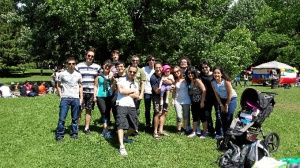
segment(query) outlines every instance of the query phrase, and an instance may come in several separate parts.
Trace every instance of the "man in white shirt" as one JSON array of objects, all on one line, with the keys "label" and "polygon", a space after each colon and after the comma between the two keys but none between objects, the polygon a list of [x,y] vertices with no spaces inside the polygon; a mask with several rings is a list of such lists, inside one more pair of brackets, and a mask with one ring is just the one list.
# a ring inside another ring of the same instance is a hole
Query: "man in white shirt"
[{"label": "man in white shirt", "polygon": [[[120,147],[119,151],[121,155],[127,155],[127,152],[124,146],[124,142],[128,143],[132,143],[132,140],[128,139],[128,135],[129,136],[135,131],[137,131],[138,127],[138,123],[135,103],[134,100],[135,99],[139,97],[139,90],[137,82],[135,82],[134,78],[136,73],[137,73],[138,68],[136,66],[130,65],[127,72],[127,76],[123,78],[119,78],[117,85],[118,89],[117,102],[116,100],[117,110],[117,116],[116,125],[118,134],[118,138],[120,146]],[[128,129],[128,130],[124,138],[124,135],[123,129]]]},{"label": "man in white shirt", "polygon": [[146,76],[145,87],[144,92],[144,96],[145,114],[146,129],[149,130],[151,126],[151,115],[150,111],[151,107],[152,93],[152,88],[150,83],[150,79],[152,75],[155,71],[154,69],[155,57],[153,55],[149,55],[147,58],[148,66],[143,67],[142,69],[144,72]]}]

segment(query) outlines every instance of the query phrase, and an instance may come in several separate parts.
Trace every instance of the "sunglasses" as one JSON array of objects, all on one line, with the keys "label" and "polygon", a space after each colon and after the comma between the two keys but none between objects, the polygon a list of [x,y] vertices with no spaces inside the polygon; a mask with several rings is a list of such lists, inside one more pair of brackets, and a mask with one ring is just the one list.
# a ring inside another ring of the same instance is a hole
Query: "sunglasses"
[{"label": "sunglasses", "polygon": [[155,61],[155,59],[150,59],[152,60],[148,60],[151,61]]},{"label": "sunglasses", "polygon": [[189,72],[188,71],[188,75],[193,74],[195,73]]},{"label": "sunglasses", "polygon": [[68,63],[68,65],[75,65],[77,63]]},{"label": "sunglasses", "polygon": [[172,71],[177,74],[177,73],[181,73],[180,72],[179,70],[175,71]]},{"label": "sunglasses", "polygon": [[94,58],[94,55],[86,55],[90,58]]},{"label": "sunglasses", "polygon": [[129,71],[129,73],[134,74],[138,73],[135,71]]},{"label": "sunglasses", "polygon": [[139,60],[130,60],[133,62],[139,62]]}]

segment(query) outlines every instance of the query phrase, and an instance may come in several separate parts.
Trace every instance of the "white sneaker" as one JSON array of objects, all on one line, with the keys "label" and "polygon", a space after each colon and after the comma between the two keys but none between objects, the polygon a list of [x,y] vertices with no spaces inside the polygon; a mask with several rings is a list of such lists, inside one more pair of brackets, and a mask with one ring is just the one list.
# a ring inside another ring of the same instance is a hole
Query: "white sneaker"
[{"label": "white sneaker", "polygon": [[125,147],[120,147],[119,151],[122,156],[127,156],[128,155],[126,150]]},{"label": "white sneaker", "polygon": [[192,132],[189,136],[188,134],[188,138],[191,138],[196,136],[195,132]]}]

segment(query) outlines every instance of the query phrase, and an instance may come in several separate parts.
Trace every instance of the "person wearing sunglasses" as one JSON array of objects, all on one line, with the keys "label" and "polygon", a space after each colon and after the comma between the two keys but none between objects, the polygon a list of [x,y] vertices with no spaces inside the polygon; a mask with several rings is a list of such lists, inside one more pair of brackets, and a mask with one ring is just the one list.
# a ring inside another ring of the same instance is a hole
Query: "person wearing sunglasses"
[{"label": "person wearing sunglasses", "polygon": [[183,118],[183,127],[186,135],[191,129],[190,125],[189,127],[190,115],[190,106],[191,102],[190,97],[188,91],[188,85],[185,79],[182,74],[181,68],[179,66],[175,66],[173,70],[174,75],[175,79],[175,87],[173,91],[172,92],[172,106],[175,107],[176,114],[177,118],[177,134],[180,135],[182,134],[181,128],[182,126],[181,122]]},{"label": "person wearing sunglasses", "polygon": [[[117,110],[116,125],[117,129],[118,139],[120,146],[119,151],[121,155],[128,155],[124,145],[124,143],[131,143],[134,141],[128,138],[131,134],[138,131],[138,119],[136,111],[135,103],[134,99],[137,99],[139,96],[139,90],[138,83],[134,80],[136,73],[137,75],[138,68],[135,66],[131,65],[128,67],[128,71],[126,77],[122,78],[119,78],[117,84],[118,92],[116,104],[117,106]],[[124,137],[124,129],[128,129],[127,133],[126,133]]]},{"label": "person wearing sunglasses", "polygon": [[91,113],[94,108],[94,103],[95,105],[94,98],[94,79],[97,73],[101,72],[101,68],[98,64],[94,63],[95,51],[92,47],[91,49],[90,48],[86,53],[86,57],[85,55],[86,61],[84,62],[80,62],[82,63],[77,64],[76,69],[82,76],[83,86],[83,102],[81,108],[79,112],[79,121],[80,123],[82,109],[83,110],[84,108],[86,110],[85,119],[85,125],[84,132],[86,135],[90,135],[90,129],[89,129],[91,118]]},{"label": "person wearing sunglasses", "polygon": [[[138,67],[140,59],[139,58],[137,55],[133,55],[131,58],[131,66],[134,66],[138,68],[137,73],[135,75],[135,79],[134,77],[135,82],[137,82],[139,86],[139,94],[140,94],[138,98],[136,100],[135,98],[136,110],[137,114],[139,117],[140,111],[140,103],[144,96],[145,83],[146,77],[145,73],[144,72],[141,68]],[[136,132],[133,134],[136,138],[138,136],[138,132]],[[125,72],[129,72],[128,70],[129,68],[130,67],[126,68]]]},{"label": "person wearing sunglasses", "polygon": [[61,72],[58,81],[58,94],[60,98],[59,113],[59,118],[56,130],[56,140],[58,141],[62,141],[64,137],[64,126],[67,114],[70,106],[71,106],[72,130],[70,134],[71,134],[71,138],[78,139],[78,115],[80,104],[82,103],[83,97],[82,77],[81,74],[76,71],[75,72],[75,67],[76,63],[74,58],[71,57],[67,59],[68,70],[66,71]]},{"label": "person wearing sunglasses", "polygon": [[[218,104],[212,87],[211,82],[213,79],[213,74],[211,65],[208,60],[203,60],[200,65],[201,69],[201,72],[200,77],[206,89],[206,95],[205,104],[205,108],[204,106],[206,117],[207,117],[208,133],[209,136],[214,136],[214,134],[216,134],[214,138],[219,139],[221,134],[221,121],[217,114],[218,108]],[[212,119],[212,109],[214,106],[216,119],[215,124],[215,129]]]},{"label": "person wearing sunglasses", "polygon": [[[160,104],[160,90],[159,86],[160,82],[162,79],[162,63],[160,62],[155,62],[154,66],[155,72],[151,77],[150,79],[150,83],[152,88],[152,98],[154,109],[154,124],[153,128],[154,128],[153,136],[155,139],[159,139],[162,136],[168,136],[170,135],[163,131],[164,124],[166,119],[166,115],[168,111],[168,107],[169,107],[167,103],[164,103],[162,107]],[[167,84],[173,84],[169,81],[166,81]]]},{"label": "person wearing sunglasses", "polygon": [[95,76],[94,87],[94,102],[96,102],[100,112],[101,117],[99,122],[103,123],[103,129],[102,134],[106,139],[110,139],[111,135],[109,131],[108,132],[108,127],[110,119],[110,114],[112,101],[111,103],[112,96],[112,92],[111,87],[113,80],[113,73],[110,71],[111,67],[111,62],[110,60],[106,60],[103,64],[103,72],[98,73],[96,77]]},{"label": "person wearing sunglasses", "polygon": [[200,138],[206,138],[207,134],[207,123],[204,109],[204,105],[206,94],[206,90],[204,85],[202,81],[199,77],[198,74],[198,70],[193,66],[189,66],[187,70],[188,77],[187,82],[189,85],[189,92],[191,100],[191,108],[193,123],[193,132],[187,137],[191,138],[196,136],[196,131],[197,127],[199,124],[199,120],[201,121],[203,129],[203,131],[201,134]]},{"label": "person wearing sunglasses", "polygon": [[143,67],[142,70],[144,71],[146,78],[145,82],[144,97],[145,113],[145,117],[146,129],[149,130],[150,130],[152,124],[151,123],[151,114],[150,110],[151,106],[152,92],[151,84],[150,83],[150,79],[153,73],[154,73],[154,69],[155,57],[153,55],[149,55],[147,58],[147,60],[148,66]]},{"label": "person wearing sunglasses", "polygon": [[[125,68],[125,63],[123,61],[119,60],[120,61],[116,62],[115,66],[117,70],[117,74],[114,77],[113,83],[111,88],[113,92],[112,101],[111,99],[112,103],[112,111],[114,119],[115,122],[116,120],[117,112],[117,108],[116,103],[118,92],[117,86],[117,82],[118,82],[120,78],[126,77]],[[114,124],[114,130],[117,131],[116,126],[116,124]]]}]

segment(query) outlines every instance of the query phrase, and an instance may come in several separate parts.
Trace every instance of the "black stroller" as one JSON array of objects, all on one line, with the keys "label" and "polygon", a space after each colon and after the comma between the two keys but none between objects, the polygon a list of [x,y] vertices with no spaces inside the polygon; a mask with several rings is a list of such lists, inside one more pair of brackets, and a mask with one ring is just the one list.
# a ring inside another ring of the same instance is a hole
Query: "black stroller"
[{"label": "black stroller", "polygon": [[256,140],[259,133],[261,133],[264,140],[265,144],[268,149],[269,153],[276,152],[280,144],[280,140],[278,134],[274,132],[271,132],[265,135],[262,129],[262,124],[265,120],[272,112],[275,104],[274,97],[277,93],[267,92],[260,92],[252,88],[246,88],[242,94],[240,103],[241,103],[242,110],[238,112],[238,113],[231,123],[230,127],[225,134],[224,138],[219,139],[217,142],[217,146],[219,150],[224,150],[228,148],[228,143],[230,139],[238,145],[246,144],[247,143],[251,143]]}]

